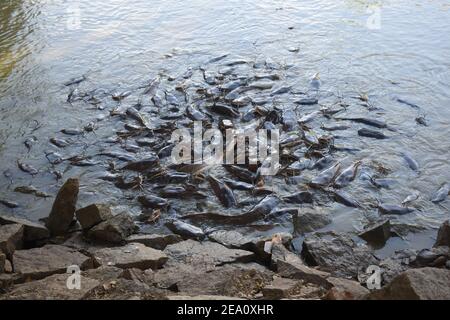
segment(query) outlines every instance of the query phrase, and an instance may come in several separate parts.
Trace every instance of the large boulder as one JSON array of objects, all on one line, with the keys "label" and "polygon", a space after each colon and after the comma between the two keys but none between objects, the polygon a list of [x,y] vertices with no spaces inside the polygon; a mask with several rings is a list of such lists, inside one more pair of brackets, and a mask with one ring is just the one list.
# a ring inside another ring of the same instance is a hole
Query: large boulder
[{"label": "large boulder", "polygon": [[450,220],[446,220],[441,226],[438,232],[437,238],[436,242],[434,246],[436,247],[441,246],[445,246],[450,247]]},{"label": "large boulder", "polygon": [[183,239],[179,236],[174,234],[160,235],[162,234],[138,234],[129,236],[126,240],[127,243],[140,243],[152,248],[159,250],[164,250],[168,245],[180,242]]},{"label": "large boulder", "polygon": [[104,204],[93,204],[86,207],[80,209],[76,211],[76,217],[83,229],[83,230],[87,230],[102,222],[112,218],[112,215],[110,207]]},{"label": "large boulder", "polygon": [[75,178],[71,178],[66,181],[59,191],[57,195],[53,204],[52,209],[48,218],[46,222],[46,226],[49,230],[52,235],[55,236],[64,235],[68,230],[73,221],[76,208],[76,203],[78,198],[79,188],[79,180]]},{"label": "large boulder", "polygon": [[327,280],[331,283],[333,287],[328,291],[325,297],[326,300],[360,300],[364,298],[369,292],[369,290],[362,286],[359,282],[342,278],[329,277]]},{"label": "large boulder", "polygon": [[54,274],[65,273],[69,266],[77,265],[82,270],[95,267],[93,259],[85,255],[74,249],[69,248],[65,246],[55,245],[47,245],[43,247],[26,250],[16,251],[14,255],[14,262],[15,272],[20,275],[22,281],[35,280],[41,279]]},{"label": "large boulder", "polygon": [[3,298],[7,300],[80,300],[91,290],[100,285],[99,281],[80,275],[80,281],[81,285],[80,288],[68,289],[67,284],[70,274],[56,274],[40,280],[17,285],[10,290]]},{"label": "large boulder", "polygon": [[365,245],[360,245],[354,242],[352,238],[345,234],[337,234],[333,232],[325,232],[321,233],[315,233],[307,236],[303,243],[302,256],[308,265],[318,266],[322,269],[329,272],[338,277],[350,277],[356,279],[360,271],[365,271],[369,265],[377,265],[378,261],[375,257],[370,249]]},{"label": "large boulder", "polygon": [[391,283],[379,290],[371,292],[367,297],[368,299],[375,300],[450,300],[450,270],[426,267],[428,268],[415,269],[411,269],[397,276]]},{"label": "large boulder", "polygon": [[28,220],[10,216],[0,215],[0,225],[17,224],[24,226],[23,238],[24,242],[33,242],[49,238],[50,234],[49,230],[44,226],[40,224],[29,221]]},{"label": "large boulder", "polygon": [[105,266],[113,266],[124,269],[129,268],[135,268],[143,270],[150,269],[159,269],[165,264],[168,259],[167,255],[164,252],[147,247],[145,245],[138,243],[131,243],[121,247],[107,248],[101,249],[94,252],[94,256],[97,262]]},{"label": "large boulder", "polygon": [[8,259],[12,262],[13,255],[15,250],[21,247],[23,239],[23,234],[24,226],[17,224],[10,224],[6,225],[0,226],[0,253],[4,253]]},{"label": "large boulder", "polygon": [[95,226],[87,232],[87,237],[92,240],[97,241],[118,244],[125,242],[126,238],[133,234],[133,233],[137,232],[138,228],[133,219],[129,214],[123,212]]},{"label": "large boulder", "polygon": [[262,289],[263,297],[266,299],[274,300],[283,299],[319,299],[325,294],[325,290],[321,287],[310,284],[303,283],[303,281],[276,277],[273,282]]},{"label": "large boulder", "polygon": [[240,262],[249,262],[254,260],[254,253],[248,251],[236,249],[230,249],[220,244],[212,242],[199,242],[192,240],[188,240],[167,246],[164,252],[172,259],[175,261],[195,265],[209,267],[219,266],[227,263]]}]

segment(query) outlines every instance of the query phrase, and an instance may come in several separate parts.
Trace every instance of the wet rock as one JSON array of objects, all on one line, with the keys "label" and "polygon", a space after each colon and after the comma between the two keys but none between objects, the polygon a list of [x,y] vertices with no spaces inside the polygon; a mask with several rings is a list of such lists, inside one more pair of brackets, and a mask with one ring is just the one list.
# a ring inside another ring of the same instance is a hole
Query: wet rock
[{"label": "wet rock", "polygon": [[438,232],[437,239],[434,245],[435,247],[442,246],[446,246],[450,247],[450,220],[446,220],[441,226]]},{"label": "wet rock", "polygon": [[373,255],[371,250],[367,246],[356,244],[349,235],[341,234],[337,234],[333,232],[325,232],[323,233],[315,233],[307,236],[303,243],[302,256],[309,265],[318,266],[330,272],[334,275],[340,277],[351,277],[356,279],[359,270],[366,270],[369,265],[376,265],[378,261]]},{"label": "wet rock", "polygon": [[208,234],[208,238],[229,248],[249,250],[252,250],[253,246],[254,246],[253,239],[242,234],[236,231],[230,230],[231,231],[222,230],[218,230]]},{"label": "wet rock", "polygon": [[147,247],[145,245],[138,243],[131,243],[122,247],[108,248],[101,249],[94,252],[94,257],[101,265],[108,266],[113,266],[124,269],[129,268],[135,268],[143,270],[150,269],[157,269],[162,267],[168,259],[167,255],[164,252]]},{"label": "wet rock", "polygon": [[80,276],[81,285],[79,289],[68,290],[67,284],[70,274],[56,274],[40,280],[18,285],[12,288],[10,292],[9,291],[4,299],[11,300],[79,300],[83,298],[87,292],[99,285],[99,281],[85,277],[81,275]]},{"label": "wet rock", "polygon": [[391,230],[393,234],[399,237],[404,238],[410,233],[418,233],[424,231],[426,228],[417,224],[404,223],[396,221],[391,221]]},{"label": "wet rock", "polygon": [[53,204],[53,206],[47,221],[46,226],[52,235],[56,236],[63,235],[68,231],[71,224],[74,219],[74,216],[76,208],[76,203],[78,198],[79,186],[79,179],[72,178],[68,179],[59,191]]},{"label": "wet rock", "polygon": [[24,226],[17,224],[10,224],[6,225],[0,226],[0,253],[4,252],[3,253],[9,261],[13,262],[13,255],[16,249],[19,249],[22,245],[23,234]]},{"label": "wet rock", "polygon": [[332,222],[330,215],[317,208],[313,209],[314,208],[302,208],[298,210],[298,214],[293,216],[293,219],[295,230],[301,234],[304,234],[318,230],[328,225]]},{"label": "wet rock", "polygon": [[366,242],[375,247],[383,247],[386,242],[390,237],[391,233],[390,226],[390,220],[383,220],[366,226],[363,232],[359,234],[359,237],[365,240]]},{"label": "wet rock", "polygon": [[239,262],[249,262],[253,260],[254,256],[253,252],[236,249],[230,249],[217,243],[211,242],[199,242],[191,240],[188,240],[167,246],[164,252],[174,261],[187,263],[195,265],[212,266],[218,266],[230,263]]},{"label": "wet rock", "polygon": [[325,272],[306,266],[300,258],[300,257],[286,249],[282,244],[275,244],[272,250],[272,265],[279,275],[283,277],[292,279],[301,280],[306,283],[310,283],[318,285],[324,288],[329,288],[331,287],[330,283],[326,280],[330,275],[329,273]]},{"label": "wet rock", "polygon": [[87,232],[87,238],[96,241],[111,243],[115,243],[118,244],[124,242],[127,237],[136,232],[137,232],[138,228],[130,215],[124,212],[123,212],[95,226]]},{"label": "wet rock", "polygon": [[6,255],[2,253],[0,253],[0,274],[4,273],[5,271],[5,265],[6,259]]},{"label": "wet rock", "polygon": [[264,299],[275,300],[290,298],[293,299],[316,299],[321,298],[325,291],[321,288],[310,284],[305,285],[301,280],[296,280],[276,277],[271,284],[263,288],[262,291]]},{"label": "wet rock", "polygon": [[421,269],[412,269],[405,272],[396,277],[391,283],[379,290],[372,292],[366,297],[371,300],[450,300],[450,270],[431,268],[423,268]]},{"label": "wet rock", "polygon": [[333,286],[327,293],[325,297],[326,300],[360,300],[364,298],[369,292],[369,290],[363,287],[359,282],[345,279],[343,278],[338,278],[330,277],[327,279]]},{"label": "wet rock", "polygon": [[197,239],[201,240],[205,238],[205,234],[201,228],[192,225],[178,220],[174,220],[166,223],[166,226],[173,232],[181,236],[185,239]]},{"label": "wet rock", "polygon": [[112,218],[111,210],[108,205],[102,204],[93,204],[81,209],[76,211],[76,216],[83,229],[83,230],[87,230],[102,222]]},{"label": "wet rock", "polygon": [[[402,250],[396,252],[391,256],[380,261],[378,265],[381,269],[382,285],[389,283],[397,276],[403,272],[411,268],[410,264],[416,259],[416,253],[411,250]],[[364,279],[363,283],[368,279]]]},{"label": "wet rock", "polygon": [[93,268],[94,264],[93,259],[85,255],[74,249],[69,248],[65,246],[55,245],[47,245],[41,248],[36,248],[28,250],[20,250],[15,252],[14,257],[14,262],[15,272],[19,274],[23,282],[31,279],[36,280],[55,274],[66,273],[68,266],[77,265],[83,270]]},{"label": "wet rock", "polygon": [[32,242],[49,238],[50,234],[48,229],[44,226],[40,224],[29,221],[25,219],[2,215],[0,215],[0,225],[17,224],[24,226],[23,238],[24,242]]},{"label": "wet rock", "polygon": [[421,267],[442,267],[445,265],[446,261],[450,259],[450,247],[444,246],[440,246],[438,247],[434,247],[430,249],[424,249],[418,252],[416,258],[412,263],[414,266]]},{"label": "wet rock", "polygon": [[126,243],[140,243],[145,245],[145,246],[153,248],[159,250],[163,250],[169,245],[177,243],[183,240],[180,236],[172,234],[165,235],[157,234],[139,234],[137,235],[132,235],[126,239]]}]

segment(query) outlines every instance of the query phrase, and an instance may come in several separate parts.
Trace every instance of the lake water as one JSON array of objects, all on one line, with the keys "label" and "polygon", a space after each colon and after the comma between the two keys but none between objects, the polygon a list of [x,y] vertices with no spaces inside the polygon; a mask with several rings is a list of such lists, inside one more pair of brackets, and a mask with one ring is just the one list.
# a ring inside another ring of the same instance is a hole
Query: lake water
[{"label": "lake water", "polygon": [[[60,185],[49,172],[49,165],[42,153],[52,149],[48,142],[49,138],[56,136],[62,128],[83,126],[102,111],[90,111],[67,103],[68,88],[63,83],[84,74],[87,80],[81,84],[82,88],[125,89],[145,82],[159,74],[178,75],[206,60],[223,54],[255,61],[267,60],[290,67],[285,76],[298,90],[306,89],[312,75],[319,71],[322,82],[322,92],[348,99],[366,93],[372,105],[378,109],[373,114],[382,116],[398,132],[387,142],[366,144],[361,138],[353,143],[361,150],[357,158],[376,160],[390,169],[389,177],[399,181],[392,190],[370,190],[372,197],[384,202],[399,203],[412,192],[417,191],[422,195],[414,204],[420,211],[402,219],[406,222],[426,227],[427,231],[412,235],[405,240],[393,239],[387,250],[409,247],[423,247],[431,244],[436,227],[449,216],[450,200],[437,205],[429,201],[431,194],[450,178],[450,3],[444,0],[426,1],[411,0],[381,1],[348,0],[340,1],[252,1],[221,0],[167,1],[83,0],[78,1],[46,0],[1,0],[0,8],[0,197],[20,203],[20,208],[12,209],[0,206],[0,210],[36,220],[47,215],[52,201],[14,192],[14,187],[31,184],[43,191],[54,194]],[[95,200],[113,201],[120,206],[121,192],[87,179],[82,181],[80,204],[87,204]],[[343,231],[350,231],[360,228],[364,221],[359,210],[330,206],[335,222],[328,228]],[[419,172],[412,172],[399,156],[400,152],[409,152],[420,164]],[[33,177],[17,168],[18,158],[38,168],[40,173]],[[65,176],[85,174],[85,168],[66,169]],[[368,193],[361,183],[349,191],[354,195]],[[37,141],[30,151],[25,147],[24,140],[35,136]],[[414,119],[420,115],[425,116],[429,126],[419,126]],[[420,109],[398,102],[399,98],[420,107]]]}]

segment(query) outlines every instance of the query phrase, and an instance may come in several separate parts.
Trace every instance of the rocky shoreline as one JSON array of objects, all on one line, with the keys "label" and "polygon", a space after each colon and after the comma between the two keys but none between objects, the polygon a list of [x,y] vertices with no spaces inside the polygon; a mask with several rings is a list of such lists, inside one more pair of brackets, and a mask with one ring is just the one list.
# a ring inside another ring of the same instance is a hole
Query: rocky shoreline
[{"label": "rocky shoreline", "polygon": [[[208,234],[201,233],[193,226],[183,223],[173,227],[173,234],[141,234],[132,217],[126,213],[113,215],[106,204],[95,204],[77,209],[79,183],[77,179],[68,179],[55,198],[52,211],[43,225],[5,215],[0,215],[0,299],[88,299],[170,299],[323,299],[340,300],[363,299],[450,299],[450,221],[444,222],[439,230],[435,246],[418,252],[404,251],[384,260],[377,259],[370,247],[358,244],[348,235],[331,232],[314,232],[306,235],[301,253],[293,252],[291,245],[292,234],[275,234],[270,237],[250,238],[236,231],[216,230]],[[367,289],[369,275],[360,272],[371,265],[380,266],[383,288],[371,291]],[[381,223],[364,232],[361,237],[370,241],[385,241],[384,236],[391,231],[389,223]],[[72,274],[67,272],[71,266],[80,267],[79,288],[69,288]],[[306,228],[309,219],[303,219],[303,223]]]}]

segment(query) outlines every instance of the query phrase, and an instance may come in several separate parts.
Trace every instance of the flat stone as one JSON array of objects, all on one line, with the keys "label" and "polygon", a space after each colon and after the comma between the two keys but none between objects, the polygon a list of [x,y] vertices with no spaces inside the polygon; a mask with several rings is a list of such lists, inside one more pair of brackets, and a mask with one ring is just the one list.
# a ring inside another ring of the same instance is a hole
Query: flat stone
[{"label": "flat stone", "polygon": [[218,230],[208,234],[208,238],[229,248],[238,249],[242,249],[251,250],[254,245],[253,243],[253,239],[249,237],[245,236],[240,233],[236,231]]},{"label": "flat stone", "polygon": [[256,263],[242,264],[229,264],[222,266],[212,268],[208,270],[202,269],[197,266],[183,263],[183,261],[171,264],[156,272],[154,276],[154,281],[157,287],[178,292],[179,294],[192,296],[205,295],[211,295],[230,296],[242,298],[249,298],[253,297],[260,292],[263,287],[272,281],[273,275],[271,271]]},{"label": "flat stone", "polygon": [[41,248],[37,248],[26,250],[20,250],[15,252],[14,257],[14,262],[15,272],[19,274],[23,281],[41,279],[54,274],[66,273],[68,266],[77,265],[82,270],[93,268],[95,262],[90,258],[74,249],[58,245],[47,245]]},{"label": "flat stone", "polygon": [[330,277],[326,280],[328,280],[333,286],[326,295],[325,299],[330,300],[360,300],[364,298],[369,292],[369,290],[363,287],[359,282],[346,279]]},{"label": "flat stone", "polygon": [[102,265],[107,266],[113,266],[124,269],[129,268],[135,268],[143,270],[150,269],[159,269],[165,264],[168,259],[167,255],[164,252],[151,248],[139,243],[131,243],[121,247],[100,249],[94,252],[95,259]]},{"label": "flat stone", "polygon": [[145,246],[153,248],[159,250],[164,250],[168,245],[180,242],[183,239],[179,236],[174,234],[163,235],[157,234],[138,234],[136,235],[132,235],[126,239],[126,243],[140,243],[145,245]]},{"label": "flat stone", "polygon": [[112,215],[110,207],[104,204],[93,204],[81,209],[76,211],[76,215],[77,219],[84,230],[87,230],[98,224],[111,218],[112,218]]},{"label": "flat stone", "polygon": [[330,224],[332,221],[329,215],[319,209],[301,208],[297,214],[293,216],[294,227],[296,231],[300,233],[300,234],[304,234],[318,230]]},{"label": "flat stone", "polygon": [[372,292],[366,297],[371,300],[450,300],[450,270],[426,267],[428,268],[414,269],[410,269],[396,277],[391,283],[379,290]]},{"label": "flat stone", "polygon": [[49,230],[51,234],[55,236],[64,235],[69,229],[73,221],[76,208],[76,203],[78,198],[79,186],[79,179],[71,178],[66,181],[59,191],[57,195],[53,204],[52,209],[48,218],[46,222],[46,226]]},{"label": "flat stone", "polygon": [[94,279],[102,283],[105,282],[113,280],[118,279],[123,272],[123,269],[112,266],[101,266],[95,269],[90,269],[86,270],[81,273],[83,276],[89,278]]},{"label": "flat stone", "polygon": [[374,256],[371,249],[364,245],[359,245],[352,240],[352,238],[345,234],[339,234],[332,232],[325,232],[321,233],[317,232],[306,237],[303,243],[302,256],[306,263],[313,266],[318,266],[323,270],[327,271],[338,277],[351,277],[356,279],[361,271],[365,271],[369,265],[377,265],[378,261]]},{"label": "flat stone", "polygon": [[185,241],[170,245],[164,251],[169,257],[178,262],[183,262],[189,264],[204,266],[219,266],[227,263],[240,262],[248,262],[254,260],[254,253],[248,251],[236,249],[230,249],[220,244],[212,242],[199,242],[192,240],[187,240]]},{"label": "flat stone", "polygon": [[265,299],[276,300],[290,297],[297,294],[300,291],[303,284],[301,281],[297,280],[282,278],[275,278],[273,282],[269,285],[263,288],[262,292]]},{"label": "flat stone", "polygon": [[123,212],[95,226],[87,232],[87,237],[92,240],[97,241],[103,242],[114,243],[119,244],[125,242],[126,238],[132,234],[137,232],[138,228],[130,215],[124,212]]},{"label": "flat stone", "polygon": [[0,252],[2,252],[6,255],[7,259],[11,260],[15,250],[21,247],[23,238],[23,234],[24,226],[17,224],[10,224],[1,226],[0,227]]},{"label": "flat stone", "polygon": [[441,246],[445,246],[450,247],[450,220],[446,220],[441,226],[438,232],[437,238],[436,242],[434,246],[436,247]]},{"label": "flat stone", "polygon": [[373,246],[378,248],[383,247],[391,235],[390,220],[383,220],[366,226],[364,231],[359,234],[359,237],[363,239],[368,243]]},{"label": "flat stone", "polygon": [[8,216],[0,215],[0,225],[15,224],[19,224],[24,226],[23,240],[26,242],[32,242],[49,238],[50,234],[49,230],[44,226],[40,224],[29,221],[25,219]]},{"label": "flat stone", "polygon": [[100,284],[99,281],[79,275],[81,284],[80,289],[68,289],[67,284],[70,274],[56,274],[51,276],[50,276],[43,279],[14,286],[7,294],[4,298],[7,300],[79,300],[83,298],[85,294]]}]

